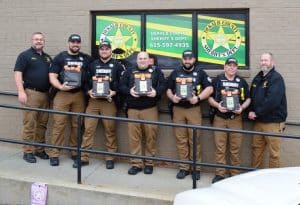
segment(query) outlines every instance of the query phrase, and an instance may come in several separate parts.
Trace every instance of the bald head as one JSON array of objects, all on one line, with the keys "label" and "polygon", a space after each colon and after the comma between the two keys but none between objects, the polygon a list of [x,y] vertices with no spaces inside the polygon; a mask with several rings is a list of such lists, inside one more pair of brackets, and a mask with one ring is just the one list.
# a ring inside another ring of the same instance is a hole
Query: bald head
[{"label": "bald head", "polygon": [[137,65],[139,69],[144,69],[148,68],[149,64],[149,54],[147,52],[143,51],[141,52],[139,52],[137,56]]}]

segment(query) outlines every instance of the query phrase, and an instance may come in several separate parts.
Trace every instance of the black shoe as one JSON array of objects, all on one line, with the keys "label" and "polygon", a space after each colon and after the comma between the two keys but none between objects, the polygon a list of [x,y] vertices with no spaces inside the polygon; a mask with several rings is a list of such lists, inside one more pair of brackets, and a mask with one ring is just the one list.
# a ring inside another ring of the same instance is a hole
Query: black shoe
[{"label": "black shoe", "polygon": [[[81,165],[82,167],[85,166],[89,165],[89,161],[81,161]],[[72,168],[78,168],[78,165],[77,160],[75,160],[72,166],[74,167]],[[80,163],[80,162],[79,161],[79,163]]]},{"label": "black shoe", "polygon": [[176,178],[179,179],[184,179],[188,174],[189,176],[189,171],[183,170],[181,170],[177,173]]},{"label": "black shoe", "polygon": [[24,153],[23,158],[26,162],[31,163],[36,163],[36,159],[32,153]]},{"label": "black shoe", "polygon": [[[195,173],[196,177],[196,180],[200,180],[200,171],[196,171],[196,175]],[[191,176],[192,178],[193,176],[193,172]]]},{"label": "black shoe", "polygon": [[153,166],[146,165],[144,169],[144,174],[152,174],[153,172]]},{"label": "black shoe", "polygon": [[137,173],[142,171],[142,168],[136,167],[137,166],[133,166],[128,170],[128,174],[131,175],[136,175]]},{"label": "black shoe", "polygon": [[217,175],[213,178],[212,183],[215,183],[224,179],[225,179],[225,177],[218,175]]},{"label": "black shoe", "polygon": [[72,155],[71,158],[73,161],[77,160],[77,156],[79,155]]},{"label": "black shoe", "polygon": [[50,165],[53,166],[59,166],[59,158],[57,157],[50,157]]},{"label": "black shoe", "polygon": [[40,152],[36,152],[35,155],[36,156],[42,159],[49,159],[49,155],[44,151]]},{"label": "black shoe", "polygon": [[107,160],[106,163],[106,169],[114,169],[114,161],[112,160]]}]

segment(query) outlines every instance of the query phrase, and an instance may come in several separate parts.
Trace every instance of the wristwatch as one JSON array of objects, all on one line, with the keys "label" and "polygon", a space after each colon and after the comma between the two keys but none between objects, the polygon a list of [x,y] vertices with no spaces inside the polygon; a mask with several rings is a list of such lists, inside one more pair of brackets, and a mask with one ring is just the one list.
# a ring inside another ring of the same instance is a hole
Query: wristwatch
[{"label": "wristwatch", "polygon": [[201,100],[200,95],[197,96],[199,103]]}]

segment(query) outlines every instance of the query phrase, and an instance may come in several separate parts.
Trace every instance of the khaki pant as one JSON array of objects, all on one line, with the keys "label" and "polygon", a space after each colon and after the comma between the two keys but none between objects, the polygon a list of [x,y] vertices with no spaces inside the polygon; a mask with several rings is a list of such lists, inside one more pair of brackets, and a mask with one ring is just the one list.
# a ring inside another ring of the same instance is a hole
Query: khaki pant
[{"label": "khaki pant", "polygon": [[[98,114],[108,116],[116,116],[116,111],[117,113],[116,107],[114,102],[108,102],[107,100],[101,99],[94,99],[90,98],[88,106],[85,113],[89,114],[93,114],[98,115]],[[117,141],[116,134],[115,121],[113,120],[102,120],[104,131],[106,143],[105,144],[107,151],[112,152],[116,152],[117,150]],[[89,149],[93,147],[94,139],[95,136],[98,123],[98,119],[94,118],[88,118],[86,117],[84,122],[85,124],[85,130],[81,147],[85,149]],[[89,161],[89,153],[83,152],[82,155],[82,160],[85,161]],[[106,156],[105,159],[108,160],[113,160],[113,156]]]},{"label": "khaki pant", "polygon": [[[222,164],[226,164],[226,160],[227,144],[228,142],[229,148],[229,154],[230,164],[234,166],[240,166],[241,161],[240,154],[240,150],[242,142],[242,137],[244,136],[240,133],[230,133],[214,131],[214,137],[216,149],[215,154],[215,159],[216,163]],[[224,119],[220,117],[216,116],[215,116],[213,125],[218,128],[239,129],[239,130],[243,129],[242,118],[241,116],[238,116],[233,119]],[[216,175],[219,175],[225,177],[226,171],[224,168],[217,168],[216,171]],[[230,169],[229,171],[231,176],[232,176],[236,175],[240,173],[240,171],[235,169]]]},{"label": "khaki pant", "polygon": [[[178,127],[174,127],[175,136],[176,136],[177,145],[177,149],[180,161],[181,160],[193,160],[193,129],[182,128]],[[176,106],[174,106],[173,109],[173,122],[176,123],[184,124],[197,125],[201,125],[202,121],[202,116],[200,108],[200,106],[189,108],[184,108]],[[197,151],[196,149],[197,157],[197,161],[201,161],[200,150],[200,130],[197,130]],[[189,171],[191,168],[191,166],[187,164],[179,164],[179,169]],[[200,170],[200,167],[197,167],[197,170]]]},{"label": "khaki pant", "polygon": [[[29,142],[33,142],[44,143],[45,141],[45,133],[47,128],[48,118],[48,113],[46,112],[24,111],[23,114],[23,133],[22,137],[24,141]],[[28,89],[25,89],[25,90],[27,97],[27,101],[26,106],[34,108],[39,108],[48,109],[49,107],[49,102],[48,93],[44,93]],[[34,148],[34,146],[26,145],[24,145],[23,148],[24,153],[42,152],[45,149],[42,147],[38,147]]]},{"label": "khaki pant", "polygon": [[[280,152],[281,138],[277,137],[266,136],[258,135],[253,135],[252,148],[252,166],[256,168],[261,168],[263,163],[264,153],[265,147],[268,146],[269,154],[269,167],[272,168],[276,168],[280,167]],[[255,122],[253,129],[256,131],[263,132],[282,133],[285,126],[285,123],[271,123]]]},{"label": "khaki pant", "polygon": [[[142,137],[145,136],[145,156],[149,156],[153,157],[156,153],[156,142],[158,130],[158,126],[156,125],[136,123],[128,123],[128,128],[129,144],[130,154],[138,155],[142,155]],[[146,109],[141,110],[135,109],[128,109],[128,117],[132,119],[149,120],[154,121],[158,121],[158,112],[157,107],[153,107]],[[143,159],[135,159],[131,159],[132,166],[143,168]],[[153,166],[153,160],[145,160],[145,166]]]},{"label": "khaki pant", "polygon": [[[84,101],[84,95],[82,91],[74,93],[59,91],[54,98],[53,107],[54,110],[65,111],[76,112],[83,113],[85,108]],[[65,130],[69,116],[68,115],[54,114],[53,117],[53,128],[51,142],[52,144],[62,146],[64,145],[64,140]],[[77,130],[78,124],[77,126],[78,119],[77,121],[77,116],[71,116],[71,130],[69,146],[73,147],[77,147]],[[50,157],[59,157],[59,149],[51,148],[49,154]],[[71,155],[74,156],[78,153],[75,151],[71,151]]]}]

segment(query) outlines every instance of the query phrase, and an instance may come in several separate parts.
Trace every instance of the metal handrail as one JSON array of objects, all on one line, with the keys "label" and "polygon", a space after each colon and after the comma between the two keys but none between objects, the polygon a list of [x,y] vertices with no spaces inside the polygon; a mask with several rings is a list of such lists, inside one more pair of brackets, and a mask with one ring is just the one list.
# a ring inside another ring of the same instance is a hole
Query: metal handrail
[{"label": "metal handrail", "polygon": [[[15,92],[7,91],[0,91],[0,95],[13,96],[17,96],[19,95]],[[300,126],[300,122],[294,121],[286,121],[285,123],[286,125],[295,126]],[[167,109],[159,109],[159,112],[162,113],[166,114],[170,114],[170,111]],[[209,118],[209,117],[208,113],[203,113],[202,116],[202,118]]]},{"label": "metal handrail", "polygon": [[[118,117],[99,115],[94,115],[90,114],[60,111],[47,109],[35,108],[13,105],[4,104],[0,104],[0,107],[4,108],[13,109],[33,111],[44,112],[49,112],[47,113],[77,116],[78,120],[78,124],[77,137],[78,143],[77,148],[72,147],[51,145],[42,143],[26,142],[24,141],[8,139],[4,138],[0,138],[0,141],[10,143],[25,144],[29,145],[63,149],[66,150],[75,150],[78,152],[78,156],[77,160],[81,161],[81,152],[87,152],[97,154],[103,154],[107,155],[123,157],[132,158],[147,159],[159,161],[164,161],[168,162],[190,164],[193,169],[193,188],[196,188],[196,175],[195,171],[197,166],[218,167],[230,169],[235,169],[251,171],[256,169],[255,168],[247,167],[236,166],[216,164],[210,163],[196,162],[196,155],[197,147],[196,149],[197,139],[196,134],[198,129],[214,131],[232,132],[245,134],[266,135],[276,137],[281,137],[295,139],[300,139],[300,135],[271,133],[232,129],[211,127],[207,126],[182,124],[166,122],[161,122],[145,120],[131,119],[122,117]],[[82,138],[81,133],[81,117],[88,117],[100,119],[111,120],[126,122],[141,123],[157,125],[163,126],[180,127],[189,128],[193,129],[193,156],[194,156],[192,161],[180,160],[173,159],[160,157],[148,157],[140,155],[134,155],[122,153],[115,153],[90,149],[85,149],[81,148],[81,142]],[[77,174],[77,183],[81,184],[81,163],[78,163]]]}]

